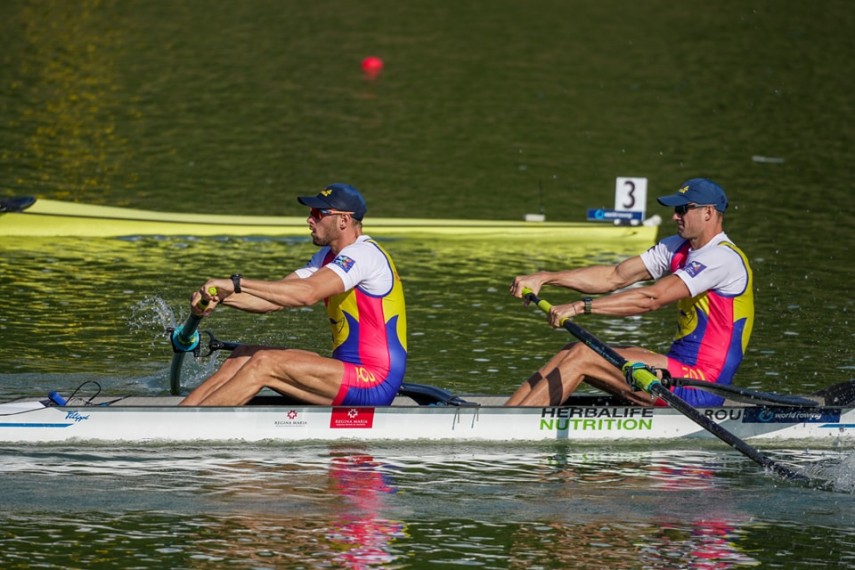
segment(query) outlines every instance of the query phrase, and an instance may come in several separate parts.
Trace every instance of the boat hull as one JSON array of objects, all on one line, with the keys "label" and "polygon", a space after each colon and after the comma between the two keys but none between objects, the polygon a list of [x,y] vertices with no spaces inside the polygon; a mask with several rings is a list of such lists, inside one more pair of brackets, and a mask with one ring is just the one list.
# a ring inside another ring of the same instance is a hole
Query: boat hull
[{"label": "boat hull", "polygon": [[[40,199],[22,211],[0,213],[0,237],[118,237],[156,235],[161,236],[245,236],[308,237],[308,225],[305,217],[243,216],[169,213],[115,207],[88,205],[45,199]],[[519,238],[568,242],[640,243],[648,246],[655,242],[658,230],[657,225],[618,226],[607,223],[581,223],[395,218],[367,218],[364,232],[375,237],[441,237],[447,239],[496,239]]]},{"label": "boat hull", "polygon": [[[545,441],[566,440],[580,442],[662,441],[699,438],[710,439],[714,436],[672,408],[644,408],[632,406],[507,407],[491,404],[476,407],[428,406],[402,403],[381,407],[339,407],[296,405],[255,405],[240,407],[177,407],[178,398],[130,398],[112,405],[54,406],[47,402],[15,402],[0,406],[0,441],[35,443],[79,441],[165,442],[212,441],[331,441],[335,440],[392,441],[447,440],[473,442],[504,441]],[[855,441],[855,409],[847,407],[794,408],[790,407],[730,406],[700,410],[742,440],[809,440],[836,445]]]}]

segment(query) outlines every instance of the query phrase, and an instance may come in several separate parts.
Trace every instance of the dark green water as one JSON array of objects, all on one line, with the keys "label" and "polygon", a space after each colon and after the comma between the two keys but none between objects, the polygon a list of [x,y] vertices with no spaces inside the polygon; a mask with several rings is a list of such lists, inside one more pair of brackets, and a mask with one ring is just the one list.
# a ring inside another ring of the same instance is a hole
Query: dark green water
[{"label": "dark green water", "polygon": [[[358,185],[369,199],[370,215],[516,219],[543,206],[549,220],[582,220],[587,207],[612,205],[617,175],[649,178],[648,212],[665,217],[661,236],[672,228],[655,198],[695,175],[715,178],[731,196],[726,230],[748,255],[755,269],[758,319],[739,385],[795,393],[854,378],[850,253],[855,227],[851,198],[855,15],[848,2],[734,1],[717,2],[533,1],[187,2],[4,0],[0,10],[0,196],[26,195],[169,211],[302,215],[294,197],[340,179]],[[5,448],[0,456],[0,489],[7,500],[1,535],[3,567],[423,567],[427,566],[701,568],[704,555],[721,567],[843,567],[852,564],[851,493],[822,493],[778,484],[722,445],[676,452],[539,446],[334,449],[328,446],[256,447],[247,450],[180,448]],[[303,240],[148,238],[124,240],[0,240],[3,307],[0,316],[0,395],[5,399],[70,389],[93,377],[109,392],[163,393],[170,356],[162,328],[185,313],[188,293],[210,276],[243,275],[275,278],[302,264],[314,249]],[[616,260],[638,252],[513,243],[457,244],[405,240],[386,244],[404,277],[410,313],[410,379],[463,391],[507,393],[567,339],[504,293],[512,276],[537,270]],[[222,312],[206,323],[223,339],[282,342],[320,351],[329,349],[323,315],[316,309],[261,318]],[[584,324],[603,339],[664,349],[673,330],[673,314],[666,310],[637,319],[591,319]],[[818,462],[851,490],[852,464],[849,450],[774,450],[803,466]],[[369,482],[342,475],[336,458],[365,456]],[[371,81],[359,65],[368,54],[384,58],[384,73]],[[188,382],[196,382],[214,363],[192,365]],[[546,290],[553,302],[568,298],[564,292]]]}]

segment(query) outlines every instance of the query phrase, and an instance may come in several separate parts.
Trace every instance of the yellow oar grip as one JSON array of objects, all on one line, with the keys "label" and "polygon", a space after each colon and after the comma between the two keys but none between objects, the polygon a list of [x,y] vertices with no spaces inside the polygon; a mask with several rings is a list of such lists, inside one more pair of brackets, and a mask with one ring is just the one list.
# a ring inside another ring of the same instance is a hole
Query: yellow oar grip
[{"label": "yellow oar grip", "polygon": [[[200,299],[196,306],[199,308],[203,308],[204,309],[209,303],[209,301],[205,299]],[[207,290],[210,295],[216,295],[217,293],[217,288],[212,286]]]},{"label": "yellow oar grip", "polygon": [[[552,307],[552,304],[545,300],[541,299],[534,295],[533,291],[528,288],[523,288],[522,292],[524,297],[531,295],[537,306],[540,310],[548,315]],[[564,322],[568,319],[562,318],[559,324],[563,326]]]},{"label": "yellow oar grip", "polygon": [[626,361],[621,369],[627,379],[631,378],[633,383],[640,389],[651,394],[652,385],[661,383],[659,379],[643,362],[634,362]]}]

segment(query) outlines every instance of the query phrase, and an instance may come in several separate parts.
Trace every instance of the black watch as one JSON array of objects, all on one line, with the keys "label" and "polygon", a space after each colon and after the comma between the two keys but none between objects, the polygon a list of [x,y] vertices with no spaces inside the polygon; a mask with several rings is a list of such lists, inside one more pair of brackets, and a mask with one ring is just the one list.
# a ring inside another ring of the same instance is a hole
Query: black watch
[{"label": "black watch", "polygon": [[584,306],[584,314],[591,314],[592,312],[592,298],[588,297],[584,297],[586,298],[583,298]]},{"label": "black watch", "polygon": [[234,288],[234,293],[238,293],[238,294],[242,292],[241,285],[241,280],[242,276],[239,274],[232,274],[231,278]]}]

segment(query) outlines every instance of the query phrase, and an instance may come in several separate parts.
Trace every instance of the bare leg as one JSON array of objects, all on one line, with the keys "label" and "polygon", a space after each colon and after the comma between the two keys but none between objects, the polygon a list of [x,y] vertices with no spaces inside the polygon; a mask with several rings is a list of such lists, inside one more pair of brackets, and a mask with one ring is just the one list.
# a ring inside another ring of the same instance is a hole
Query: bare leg
[{"label": "bare leg", "polygon": [[[582,343],[573,343],[564,347],[543,367],[521,386],[505,405],[525,405],[538,406],[559,405],[567,399],[583,381],[593,386],[618,396],[627,401],[641,405],[652,405],[653,401],[648,394],[633,391],[627,384],[622,372]],[[638,347],[616,348],[616,351],[629,360],[643,362],[656,367],[663,368],[667,366],[667,357]]]},{"label": "bare leg", "polygon": [[245,404],[264,387],[311,404],[330,404],[339,392],[344,371],[343,362],[303,350],[260,347],[247,347],[248,352],[240,355],[244,362],[232,375],[212,376],[200,389],[209,384],[197,399],[195,390],[185,401],[204,406],[236,406]]},{"label": "bare leg", "polygon": [[559,370],[560,365],[568,357],[568,353],[576,343],[572,343],[565,346],[543,366],[518,388],[505,405],[521,405],[530,395],[534,391],[540,392],[545,389],[550,395],[550,400],[560,398],[563,391],[562,384],[562,377]]},{"label": "bare leg", "polygon": [[210,394],[218,389],[232,378],[249,360],[252,356],[253,352],[260,347],[246,345],[237,347],[222,364],[220,369],[193,390],[179,405],[186,406],[193,406],[198,405],[202,401]]}]

